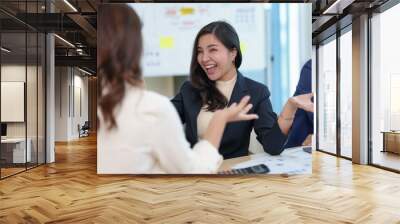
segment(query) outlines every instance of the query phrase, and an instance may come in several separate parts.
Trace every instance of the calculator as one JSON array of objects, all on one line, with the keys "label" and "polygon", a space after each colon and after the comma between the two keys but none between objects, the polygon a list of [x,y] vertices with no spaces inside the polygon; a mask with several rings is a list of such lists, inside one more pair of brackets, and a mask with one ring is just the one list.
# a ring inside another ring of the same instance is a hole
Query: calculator
[{"label": "calculator", "polygon": [[310,153],[311,155],[312,151],[312,147],[303,147],[303,151],[307,153]]},{"label": "calculator", "polygon": [[250,167],[235,169],[233,169],[225,171],[218,172],[218,174],[234,174],[238,175],[247,174],[265,174],[271,171],[269,169],[265,164],[259,164]]}]

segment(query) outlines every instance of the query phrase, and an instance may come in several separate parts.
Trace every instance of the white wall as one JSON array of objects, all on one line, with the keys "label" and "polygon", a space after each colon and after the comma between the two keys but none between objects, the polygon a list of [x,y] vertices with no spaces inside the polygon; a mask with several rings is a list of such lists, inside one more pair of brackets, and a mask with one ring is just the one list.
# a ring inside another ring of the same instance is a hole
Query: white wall
[{"label": "white wall", "polygon": [[170,77],[148,77],[144,78],[145,84],[146,89],[149,90],[159,93],[170,98],[171,98],[175,95],[174,88],[174,80],[172,76],[168,76]]},{"label": "white wall", "polygon": [[[26,68],[27,70],[28,77],[31,73],[36,75],[36,67],[30,66],[25,67],[25,65],[1,65],[1,81],[11,81],[26,82],[25,78],[26,74]],[[7,137],[25,137],[25,122],[7,122]],[[36,89],[27,88],[27,98],[28,96],[27,103],[29,103],[34,101],[32,97],[36,99]],[[28,121],[30,122],[34,120],[36,121],[36,114],[28,113],[27,116]],[[36,85],[36,80],[33,84],[29,79],[30,85]],[[35,107],[36,109],[36,103],[28,106]],[[6,110],[10,108],[1,108],[1,110]],[[28,129],[34,126],[32,125],[28,125]],[[28,130],[28,138],[29,136],[30,130]],[[36,126],[34,128],[36,131]]]},{"label": "white wall", "polygon": [[67,67],[56,67],[55,70],[55,141],[68,141],[68,127],[67,122],[69,115],[68,106],[68,102],[69,98],[68,93],[69,83],[70,83],[68,74],[69,70]]},{"label": "white wall", "polygon": [[67,141],[79,138],[78,128],[78,124],[83,125],[88,119],[88,78],[83,76],[83,73],[74,68],[68,67],[56,67],[55,113],[55,141]]},{"label": "white wall", "polygon": [[74,79],[73,86],[74,86],[72,94],[71,99],[74,99],[74,102],[71,102],[71,105],[73,105],[72,112],[72,118],[71,122],[72,122],[70,135],[72,139],[80,137],[79,136],[78,129],[78,123],[81,127],[83,125],[85,121],[88,121],[88,80],[87,76],[83,77],[83,73],[82,73],[75,69],[74,72]]},{"label": "white wall", "polygon": [[[44,84],[43,80],[44,76],[42,72],[42,67],[29,65],[27,66],[19,64],[3,64],[1,67],[1,80],[7,82],[24,82],[26,86],[26,107],[24,102],[20,112],[25,113],[26,111],[26,120],[19,122],[7,122],[7,137],[14,138],[24,138],[25,134],[29,140],[31,149],[32,161],[36,163],[36,158],[39,158],[39,164],[44,162],[44,153],[45,148],[44,135],[45,134],[44,127],[45,123],[44,119]],[[14,113],[6,110],[13,110],[9,107],[1,107],[2,112]],[[7,95],[2,95],[2,98],[7,97]],[[37,152],[40,155],[37,157]]]}]

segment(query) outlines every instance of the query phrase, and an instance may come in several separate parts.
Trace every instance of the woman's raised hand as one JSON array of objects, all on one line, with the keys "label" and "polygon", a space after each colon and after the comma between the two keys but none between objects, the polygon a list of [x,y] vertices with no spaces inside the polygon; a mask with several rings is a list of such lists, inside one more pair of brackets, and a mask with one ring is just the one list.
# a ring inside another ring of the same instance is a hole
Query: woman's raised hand
[{"label": "woman's raised hand", "polygon": [[290,98],[289,97],[289,101],[293,103],[296,107],[304,110],[310,112],[314,112],[314,104],[311,100],[312,96],[313,98],[313,93],[307,93],[309,94],[305,94],[294,96]]},{"label": "woman's raised hand", "polygon": [[234,103],[229,106],[229,107],[219,110],[215,112],[223,115],[222,116],[226,119],[227,122],[244,121],[256,119],[258,119],[258,115],[254,114],[248,114],[253,105],[249,104],[250,96],[246,96],[244,97],[243,97],[239,103],[240,104]]}]

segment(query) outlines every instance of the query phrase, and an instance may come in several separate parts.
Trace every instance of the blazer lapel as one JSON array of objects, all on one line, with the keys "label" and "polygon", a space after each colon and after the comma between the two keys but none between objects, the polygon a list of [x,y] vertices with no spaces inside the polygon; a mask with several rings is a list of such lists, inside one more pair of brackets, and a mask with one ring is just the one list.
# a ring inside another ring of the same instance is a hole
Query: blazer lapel
[{"label": "blazer lapel", "polygon": [[191,105],[187,107],[190,109],[189,113],[190,119],[190,123],[191,131],[195,142],[198,138],[197,127],[197,118],[201,108],[201,101],[200,96],[196,95],[198,94],[194,94],[193,93],[192,98],[189,102],[190,104]]},{"label": "blazer lapel", "polygon": [[[201,109],[201,100],[199,95],[195,93],[191,97],[191,99],[187,102],[191,104],[186,108],[189,108],[190,124],[192,134],[195,141],[197,141],[198,137],[197,128],[197,118],[199,113]],[[229,101],[228,105],[229,107],[232,103],[237,102],[237,103],[248,93],[248,89],[244,78],[242,74],[238,71],[237,74],[237,80],[233,89],[231,97]]]},{"label": "blazer lapel", "polygon": [[247,84],[246,86],[245,80],[242,74],[238,71],[237,74],[237,80],[233,89],[228,105],[229,107],[233,102],[239,103],[242,98],[248,93]]}]

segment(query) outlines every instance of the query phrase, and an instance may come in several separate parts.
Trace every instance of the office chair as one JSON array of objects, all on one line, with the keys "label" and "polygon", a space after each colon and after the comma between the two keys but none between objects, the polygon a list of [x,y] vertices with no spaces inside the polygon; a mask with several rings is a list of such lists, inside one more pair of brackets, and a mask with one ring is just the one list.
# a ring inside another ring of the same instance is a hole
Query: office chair
[{"label": "office chair", "polygon": [[79,127],[79,126],[78,124],[79,134],[79,138],[82,137],[87,137],[89,135],[89,131],[90,127],[89,121],[85,121],[84,125],[81,126],[83,127]]}]

